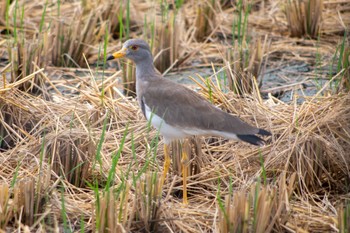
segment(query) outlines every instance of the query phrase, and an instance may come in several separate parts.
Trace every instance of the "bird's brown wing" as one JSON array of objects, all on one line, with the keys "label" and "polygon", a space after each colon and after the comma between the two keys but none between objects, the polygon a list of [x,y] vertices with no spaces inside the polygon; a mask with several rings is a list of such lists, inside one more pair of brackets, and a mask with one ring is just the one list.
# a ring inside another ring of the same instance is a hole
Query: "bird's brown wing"
[{"label": "bird's brown wing", "polygon": [[186,128],[195,128],[203,130],[215,130],[219,131],[245,135],[246,134],[256,134],[260,131],[258,128],[251,126],[238,118],[223,111],[217,108],[211,104],[205,99],[193,91],[181,85],[162,78],[157,80],[148,82],[147,89],[140,98],[142,98],[142,103],[147,105],[155,114],[164,119],[166,123],[174,126]]}]

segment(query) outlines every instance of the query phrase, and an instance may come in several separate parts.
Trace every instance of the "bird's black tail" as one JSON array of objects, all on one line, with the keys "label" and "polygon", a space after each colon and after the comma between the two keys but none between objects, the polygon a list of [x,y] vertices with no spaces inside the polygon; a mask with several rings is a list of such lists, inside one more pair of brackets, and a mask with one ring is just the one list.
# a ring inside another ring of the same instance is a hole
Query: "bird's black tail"
[{"label": "bird's black tail", "polygon": [[271,136],[272,134],[270,132],[263,129],[259,129],[259,130],[258,134],[264,136]]},{"label": "bird's black tail", "polygon": [[[257,146],[261,146],[265,145],[265,141],[259,137],[254,135],[237,135],[238,138],[243,141]],[[271,134],[271,133],[263,129],[259,129],[259,130],[258,134],[264,136],[270,136]]]}]

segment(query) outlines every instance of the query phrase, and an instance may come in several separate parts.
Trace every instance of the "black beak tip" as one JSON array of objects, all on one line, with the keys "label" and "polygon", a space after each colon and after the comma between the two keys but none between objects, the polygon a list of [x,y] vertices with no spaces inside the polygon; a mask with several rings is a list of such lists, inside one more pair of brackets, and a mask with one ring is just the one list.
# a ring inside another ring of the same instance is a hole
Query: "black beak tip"
[{"label": "black beak tip", "polygon": [[109,55],[106,59],[106,61],[113,60],[114,58],[114,56],[113,55]]}]

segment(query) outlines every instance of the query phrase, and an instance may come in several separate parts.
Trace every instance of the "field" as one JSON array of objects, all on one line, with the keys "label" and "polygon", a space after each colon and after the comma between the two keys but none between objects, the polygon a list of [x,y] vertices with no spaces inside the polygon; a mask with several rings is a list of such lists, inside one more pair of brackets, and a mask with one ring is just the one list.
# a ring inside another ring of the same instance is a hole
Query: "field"
[{"label": "field", "polygon": [[[165,1],[65,0],[1,0],[0,8],[0,232],[346,232],[350,232],[350,31],[350,2],[346,0],[236,0]],[[164,152],[162,138],[144,117],[135,97],[135,66],[128,60],[105,61],[108,55],[118,50],[128,38],[142,38],[149,42],[157,69],[167,78],[175,80],[184,79],[188,87],[195,90],[215,105],[253,125],[273,132],[263,147],[256,147],[240,142],[214,137],[193,137],[182,143],[174,142],[171,147],[172,161],[166,181],[161,185],[160,177],[163,170]],[[190,153],[188,185],[189,205],[182,204],[181,151]]]}]

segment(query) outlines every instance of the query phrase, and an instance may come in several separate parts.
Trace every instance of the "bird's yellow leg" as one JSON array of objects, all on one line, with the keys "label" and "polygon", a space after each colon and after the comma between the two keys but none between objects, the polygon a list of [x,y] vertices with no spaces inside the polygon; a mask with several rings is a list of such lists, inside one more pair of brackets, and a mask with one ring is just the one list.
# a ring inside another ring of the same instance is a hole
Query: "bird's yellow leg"
[{"label": "bird's yellow leg", "polygon": [[188,156],[186,152],[183,147],[182,152],[182,156],[181,163],[182,167],[183,185],[183,204],[186,205],[188,204],[187,191],[187,185],[188,167]]},{"label": "bird's yellow leg", "polygon": [[169,170],[171,159],[169,153],[169,146],[166,144],[164,144],[164,163],[163,174],[161,180],[161,188],[163,187],[167,174]]}]

